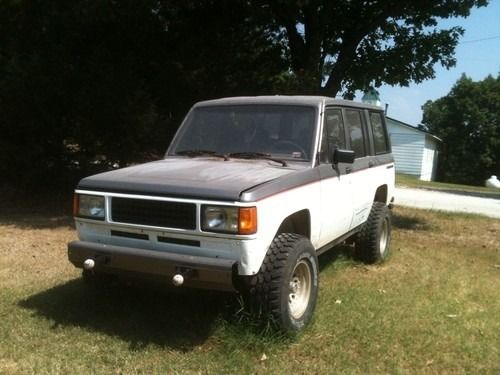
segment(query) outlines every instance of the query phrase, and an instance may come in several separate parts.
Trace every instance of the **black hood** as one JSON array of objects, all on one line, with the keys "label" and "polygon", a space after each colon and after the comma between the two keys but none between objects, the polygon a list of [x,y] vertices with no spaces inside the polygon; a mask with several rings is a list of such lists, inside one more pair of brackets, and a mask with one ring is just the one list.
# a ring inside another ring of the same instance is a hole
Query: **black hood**
[{"label": "black hood", "polygon": [[110,192],[164,196],[235,201],[240,200],[242,193],[251,188],[304,169],[309,165],[305,163],[295,163],[286,167],[272,161],[264,160],[249,160],[235,159],[225,160],[221,158],[205,157],[196,158],[170,157],[162,160],[99,174],[82,179],[78,185],[78,189]]}]

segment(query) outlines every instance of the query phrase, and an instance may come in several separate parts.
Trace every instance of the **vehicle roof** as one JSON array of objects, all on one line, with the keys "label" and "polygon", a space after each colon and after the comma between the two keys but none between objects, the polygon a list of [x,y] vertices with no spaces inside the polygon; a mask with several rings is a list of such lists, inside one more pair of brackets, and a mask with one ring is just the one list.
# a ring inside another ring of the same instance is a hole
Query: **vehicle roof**
[{"label": "vehicle roof", "polygon": [[273,96],[252,96],[230,97],[203,101],[196,103],[194,107],[225,105],[246,105],[259,104],[282,105],[305,105],[309,106],[330,105],[346,106],[353,107],[370,109],[380,111],[382,111],[382,108],[363,103],[323,96],[292,96],[277,95]]}]

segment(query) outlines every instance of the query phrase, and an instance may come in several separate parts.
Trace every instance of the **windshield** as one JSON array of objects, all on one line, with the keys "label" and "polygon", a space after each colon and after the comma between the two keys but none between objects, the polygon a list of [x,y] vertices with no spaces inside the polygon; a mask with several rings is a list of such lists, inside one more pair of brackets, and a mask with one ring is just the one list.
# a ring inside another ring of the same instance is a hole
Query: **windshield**
[{"label": "windshield", "polygon": [[187,119],[169,151],[169,155],[184,154],[202,151],[222,155],[236,156],[242,153],[257,153],[280,158],[306,161],[310,160],[314,141],[316,112],[315,107],[275,105],[236,105],[227,106],[199,107],[192,111]]}]

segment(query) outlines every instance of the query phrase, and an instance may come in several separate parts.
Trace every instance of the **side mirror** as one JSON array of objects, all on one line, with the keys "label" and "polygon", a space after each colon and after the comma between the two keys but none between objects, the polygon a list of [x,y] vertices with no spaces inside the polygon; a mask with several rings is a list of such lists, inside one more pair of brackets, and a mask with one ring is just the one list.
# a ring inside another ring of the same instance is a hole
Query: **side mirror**
[{"label": "side mirror", "polygon": [[339,149],[335,149],[333,156],[333,164],[343,163],[347,163],[351,164],[354,162],[355,158],[355,152],[351,150]]}]

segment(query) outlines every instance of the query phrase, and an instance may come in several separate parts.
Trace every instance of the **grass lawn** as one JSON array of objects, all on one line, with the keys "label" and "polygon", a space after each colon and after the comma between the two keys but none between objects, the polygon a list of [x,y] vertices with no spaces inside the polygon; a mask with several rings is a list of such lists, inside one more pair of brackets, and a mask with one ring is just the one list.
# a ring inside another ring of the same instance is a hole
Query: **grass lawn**
[{"label": "grass lawn", "polygon": [[66,243],[76,237],[69,218],[44,215],[12,215],[0,217],[0,373],[135,374],[167,373],[172,374],[268,373],[273,374],[389,374],[500,374],[500,220],[471,216],[422,211],[398,207],[394,211],[393,256],[384,266],[367,266],[351,261],[348,248],[339,248],[321,257],[320,295],[313,324],[297,338],[281,337],[248,318],[233,295],[189,290],[169,290],[157,285],[136,284],[115,286],[104,290],[89,289],[80,280],[80,273],[69,264],[66,258]]},{"label": "grass lawn", "polygon": [[500,199],[500,189],[478,186],[454,184],[431,181],[424,181],[420,180],[415,176],[397,173],[396,176],[396,185],[400,187],[420,188],[445,191],[458,193],[462,192],[466,195],[471,195],[483,196],[483,197]]}]

